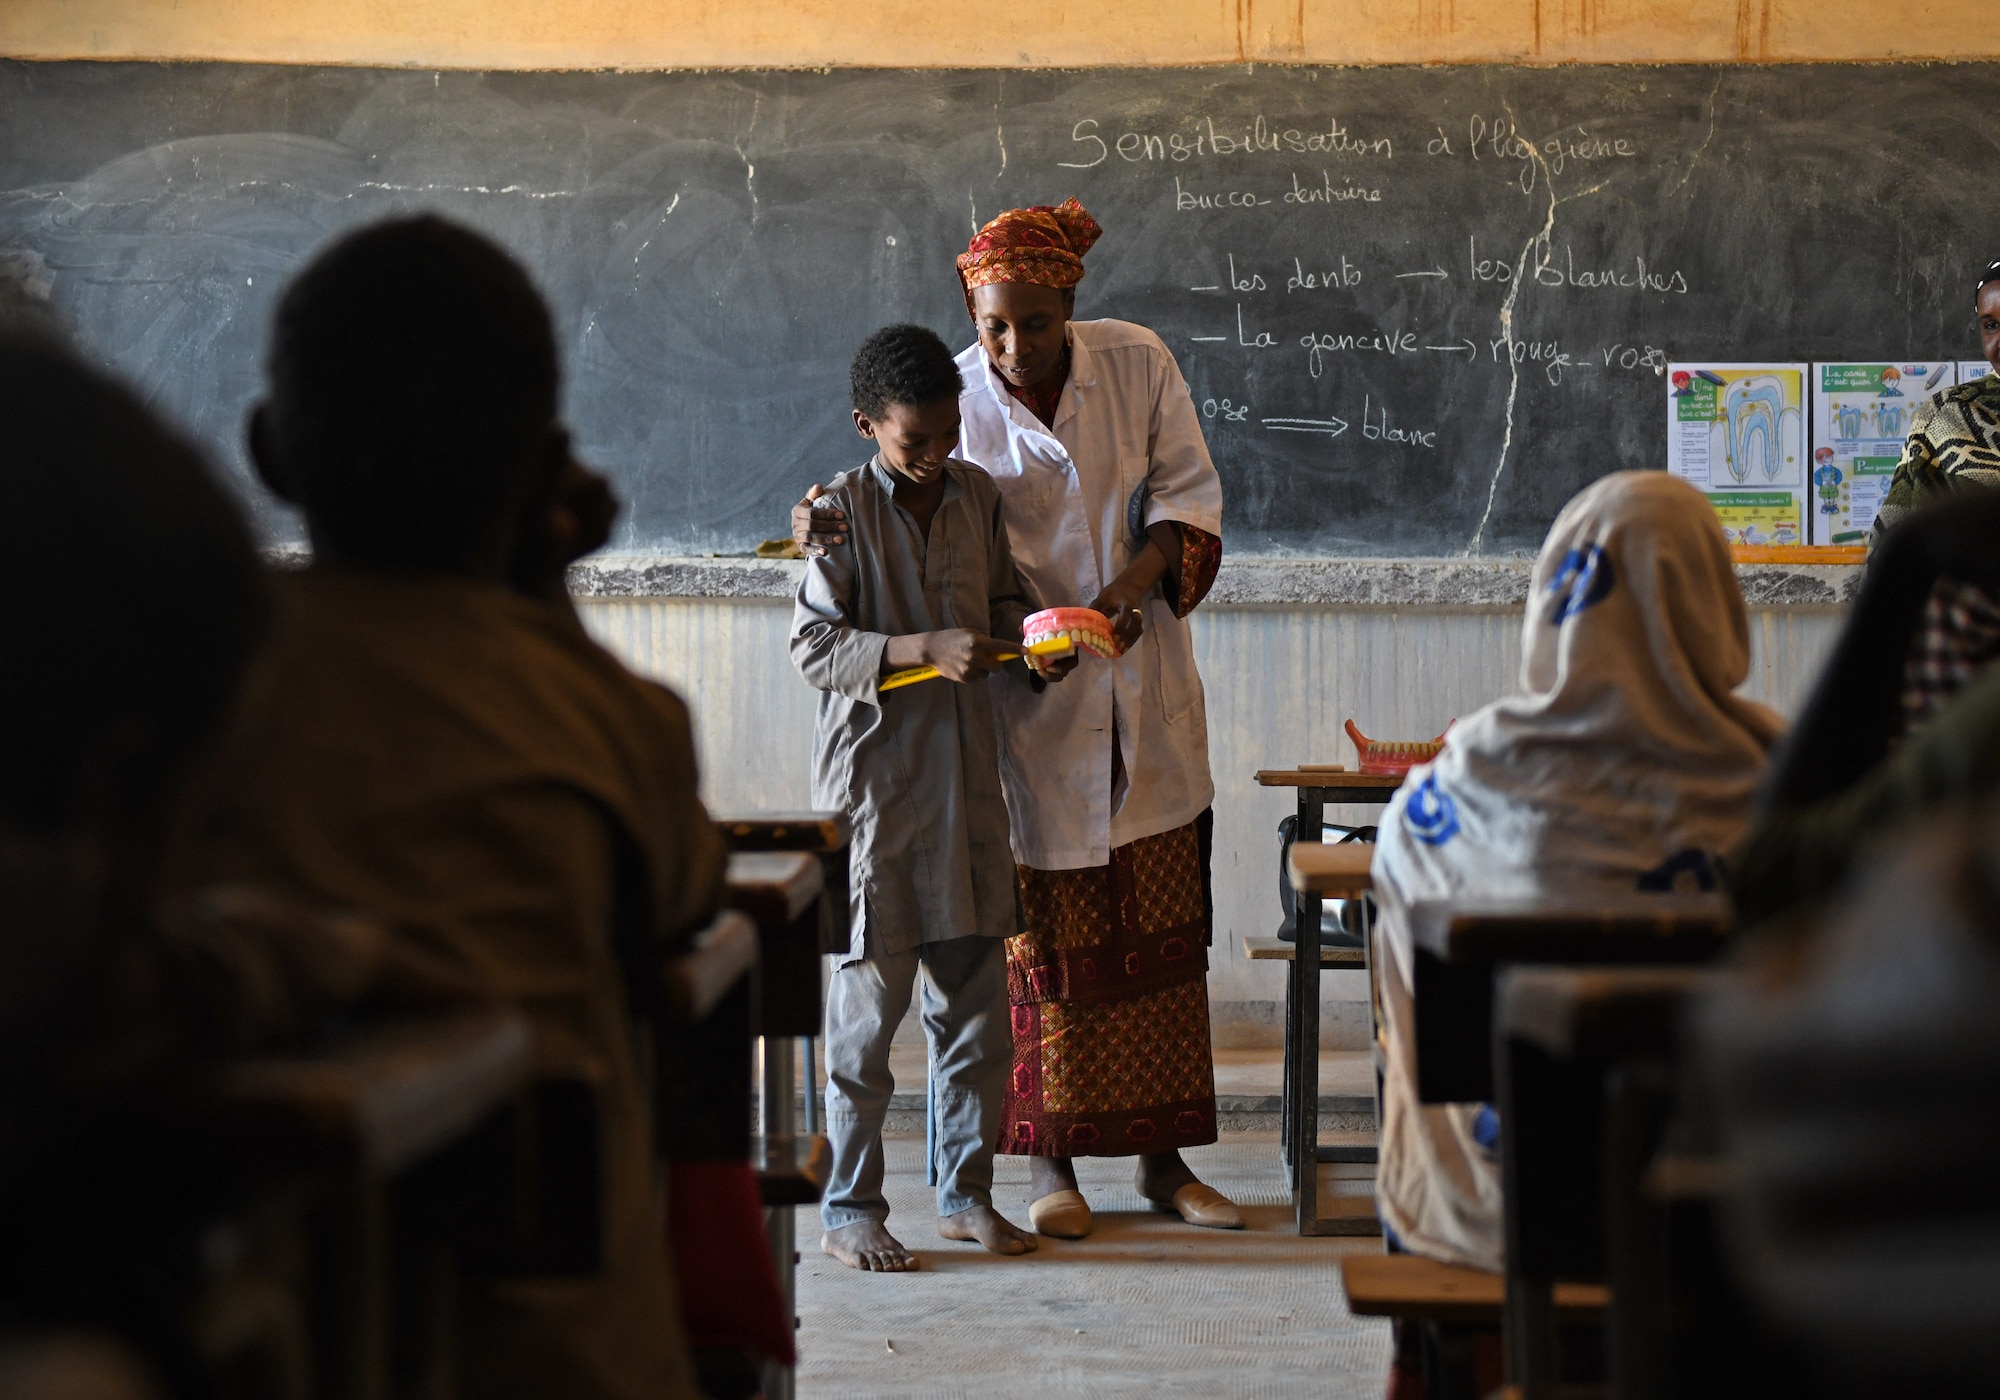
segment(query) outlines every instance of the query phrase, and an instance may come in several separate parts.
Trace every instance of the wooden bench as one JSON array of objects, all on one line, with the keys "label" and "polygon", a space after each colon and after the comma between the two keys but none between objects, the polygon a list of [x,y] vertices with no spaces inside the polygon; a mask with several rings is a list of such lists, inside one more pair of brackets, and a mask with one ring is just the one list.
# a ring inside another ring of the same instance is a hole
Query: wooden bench
[{"label": "wooden bench", "polygon": [[[1501,1326],[1506,1291],[1502,1276],[1469,1267],[1447,1264],[1410,1254],[1362,1254],[1343,1257],[1339,1263],[1349,1310],[1357,1316],[1377,1316],[1489,1329]],[[1565,1321],[1592,1322],[1601,1320],[1612,1299],[1609,1289],[1600,1285],[1566,1283],[1557,1286],[1557,1305]]]},{"label": "wooden bench", "polygon": [[[1477,1337],[1498,1332],[1503,1323],[1505,1287],[1500,1275],[1408,1254],[1347,1256],[1340,1261],[1342,1281],[1350,1313],[1391,1318],[1420,1328],[1424,1393],[1432,1400],[1476,1400],[1479,1394],[1474,1357]],[[1587,1284],[1562,1284],[1555,1299],[1564,1325],[1600,1325],[1611,1300],[1607,1289]]]},{"label": "wooden bench", "polygon": [[[1244,935],[1241,940],[1246,959],[1254,961],[1276,961],[1291,962],[1297,958],[1297,945],[1289,940]],[[1365,968],[1366,960],[1363,950],[1356,948],[1342,948],[1323,945],[1319,951],[1322,968]]]}]

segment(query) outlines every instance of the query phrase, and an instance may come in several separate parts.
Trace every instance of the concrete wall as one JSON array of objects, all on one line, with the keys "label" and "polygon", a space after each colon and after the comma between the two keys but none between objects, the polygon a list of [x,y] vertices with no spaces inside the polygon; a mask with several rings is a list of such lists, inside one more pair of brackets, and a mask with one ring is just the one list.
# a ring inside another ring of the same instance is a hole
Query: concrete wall
[{"label": "concrete wall", "polygon": [[[1250,963],[1241,955],[1241,935],[1270,936],[1279,923],[1275,829],[1293,802],[1289,792],[1256,787],[1256,770],[1313,761],[1353,761],[1341,724],[1351,715],[1365,732],[1394,738],[1435,734],[1451,719],[1513,689],[1519,654],[1520,610],[1221,605],[1199,609],[1193,623],[1197,658],[1207,689],[1212,766],[1215,778],[1217,928],[1210,983],[1218,1044],[1276,1043],[1282,994],[1281,963]],[[785,654],[790,602],[772,598],[584,598],[582,614],[593,633],[636,668],[674,685],[695,708],[705,797],[714,810],[768,810],[809,806],[808,765],[815,694],[798,679]],[[1841,619],[1837,606],[1759,608],[1752,612],[1754,664],[1745,692],[1791,712],[1818,673]],[[1340,972],[1323,978],[1328,1046],[1358,1047],[1363,1041],[1361,974]],[[1375,809],[1351,808],[1331,820],[1369,821]]]},{"label": "concrete wall", "polygon": [[1063,66],[1261,61],[1322,63],[1787,61],[1989,57],[2000,53],[2000,37],[1986,0],[1908,0],[1887,5],[1854,0],[1133,0],[1123,4],[1054,1],[1022,10],[984,0],[362,0],[9,0],[0,6],[0,53],[25,58],[161,58],[459,68],[644,68],[718,66]]}]

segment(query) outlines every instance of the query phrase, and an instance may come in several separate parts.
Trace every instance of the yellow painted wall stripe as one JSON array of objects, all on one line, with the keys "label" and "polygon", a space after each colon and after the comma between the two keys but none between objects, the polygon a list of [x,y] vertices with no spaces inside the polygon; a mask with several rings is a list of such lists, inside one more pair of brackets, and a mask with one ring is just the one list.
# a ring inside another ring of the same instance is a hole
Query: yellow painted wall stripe
[{"label": "yellow painted wall stripe", "polygon": [[1228,63],[1627,62],[1804,61],[1985,58],[2000,55],[1990,0],[1588,0],[1045,0],[1041,6],[1001,6],[990,0],[7,0],[0,4],[0,54],[29,59],[172,59],[470,69],[645,69],[702,67],[1019,67]]}]

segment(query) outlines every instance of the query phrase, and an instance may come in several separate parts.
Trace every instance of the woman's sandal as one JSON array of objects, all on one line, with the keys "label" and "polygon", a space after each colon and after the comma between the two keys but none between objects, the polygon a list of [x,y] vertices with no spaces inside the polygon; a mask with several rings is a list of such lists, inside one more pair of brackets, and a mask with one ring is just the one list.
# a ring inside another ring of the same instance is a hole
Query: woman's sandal
[{"label": "woman's sandal", "polygon": [[1193,1182],[1176,1190],[1169,1203],[1149,1202],[1154,1210],[1178,1214],[1187,1224],[1216,1229],[1241,1229],[1245,1227],[1245,1220],[1239,1207],[1215,1188],[1199,1182]]},{"label": "woman's sandal", "polygon": [[1040,1198],[1029,1205],[1029,1217],[1032,1227],[1041,1235],[1063,1239],[1080,1239],[1090,1235],[1094,1222],[1088,1203],[1080,1192],[1075,1190],[1061,1190]]}]

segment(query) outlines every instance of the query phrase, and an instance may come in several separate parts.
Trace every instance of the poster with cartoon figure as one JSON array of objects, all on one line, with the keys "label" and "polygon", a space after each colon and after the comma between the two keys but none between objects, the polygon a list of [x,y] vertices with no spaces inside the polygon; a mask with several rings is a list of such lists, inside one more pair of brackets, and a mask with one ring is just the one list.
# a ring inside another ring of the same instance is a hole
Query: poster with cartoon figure
[{"label": "poster with cartoon figure", "polygon": [[1964,384],[1972,383],[1994,372],[1992,367],[1987,361],[1957,361],[1957,383]]},{"label": "poster with cartoon figure", "polygon": [[1809,366],[1802,363],[1750,364],[1676,364],[1669,365],[1668,469],[1705,492],[1732,543],[1755,545],[1797,545],[1807,543],[1805,389]]},{"label": "poster with cartoon figure", "polygon": [[1956,362],[1816,363],[1813,367],[1813,434],[1811,543],[1823,545],[1864,545],[1890,482],[1917,409],[1931,396],[1959,382]]}]

